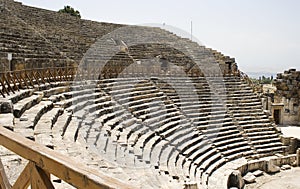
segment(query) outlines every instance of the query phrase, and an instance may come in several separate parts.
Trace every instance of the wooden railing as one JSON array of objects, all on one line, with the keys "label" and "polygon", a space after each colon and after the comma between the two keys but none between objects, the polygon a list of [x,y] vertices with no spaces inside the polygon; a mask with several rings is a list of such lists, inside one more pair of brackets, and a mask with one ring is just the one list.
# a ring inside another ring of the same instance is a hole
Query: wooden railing
[{"label": "wooden railing", "polygon": [[57,67],[53,68],[36,68],[28,70],[20,70],[4,72],[0,73],[0,92],[3,97],[5,97],[5,94],[9,95],[11,91],[12,94],[13,93],[18,90],[22,88],[30,88],[31,86],[38,85],[49,82],[58,81],[65,81],[72,80],[76,72],[76,68],[74,67]]},{"label": "wooden railing", "polygon": [[[129,66],[123,65],[115,65],[111,65],[103,67],[99,66],[73,67],[63,67],[41,68],[37,68],[4,72],[0,72],[0,94],[4,97],[21,89],[52,82],[63,81],[89,80],[91,79],[96,80],[104,78],[114,78],[122,76],[138,77],[142,77],[146,75],[151,76],[161,76],[165,75],[170,76],[186,76],[191,77],[208,76],[214,76],[207,73],[204,76],[199,68],[194,67],[190,69],[185,70],[185,74],[181,71],[175,70],[165,70],[159,66],[146,67],[142,65]],[[234,73],[223,73],[225,77],[225,75],[232,76]]]},{"label": "wooden railing", "polygon": [[77,162],[69,157],[67,157],[50,149],[40,145],[13,132],[1,126],[0,127],[0,145],[28,160],[29,162],[13,186],[11,186],[6,176],[2,163],[0,162],[0,189],[26,189],[31,185],[31,189],[49,189],[54,188],[49,175],[53,175],[63,180],[76,188],[96,189],[109,188],[136,188],[123,183],[119,180],[110,177],[98,171],[89,168],[81,163]]}]

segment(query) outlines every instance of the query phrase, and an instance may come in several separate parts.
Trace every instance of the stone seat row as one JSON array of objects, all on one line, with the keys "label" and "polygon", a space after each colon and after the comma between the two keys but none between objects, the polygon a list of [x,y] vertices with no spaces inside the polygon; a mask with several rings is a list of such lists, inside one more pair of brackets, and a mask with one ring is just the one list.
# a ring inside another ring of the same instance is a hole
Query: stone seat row
[{"label": "stone seat row", "polygon": [[[104,149],[108,149],[105,141],[109,140],[124,147],[122,155],[112,158],[121,162],[127,148],[133,152],[131,159],[141,160],[150,165],[157,166],[156,170],[161,171],[173,178],[178,174],[180,178],[191,178],[197,182],[204,182],[200,178],[211,175],[212,172],[225,163],[233,160],[242,156],[248,156],[254,153],[245,141],[237,128],[232,123],[233,119],[227,115],[228,109],[222,106],[218,107],[214,110],[210,109],[207,114],[197,114],[204,117],[211,115],[211,122],[199,122],[198,126],[188,114],[194,111],[189,111],[185,114],[170,101],[166,95],[157,88],[140,93],[129,90],[124,90],[125,95],[119,95],[119,99],[114,100],[114,89],[101,88],[102,84],[98,86],[93,83],[87,88],[79,86],[65,87],[58,85],[53,88],[34,92],[26,98],[19,98],[15,103],[21,117],[30,111],[39,112],[33,105],[25,105],[37,99],[36,103],[44,114],[34,119],[32,123],[36,122],[31,132],[37,141],[45,141],[44,144],[55,149],[54,136],[60,136],[64,140],[71,142],[77,141],[79,136],[83,136],[87,145],[99,146],[104,145]],[[268,145],[267,140],[262,138],[253,142],[258,153],[265,153],[275,149],[279,151],[283,148],[280,142],[276,142],[276,136],[273,137],[274,145]],[[257,122],[249,117],[244,122],[240,121],[241,127],[245,126],[244,130],[252,124],[264,124],[264,120]],[[194,148],[195,141],[200,141],[207,137],[208,149]],[[115,150],[109,151],[104,151],[111,157],[120,152]],[[113,86],[123,85],[127,86],[126,82],[120,83],[115,82]],[[49,103],[49,108],[45,112],[42,107],[47,106],[44,102]],[[179,160],[182,161],[182,166],[176,169]],[[196,128],[202,125],[208,125],[201,130]],[[138,86],[132,85],[138,89],[143,88],[144,84]],[[156,85],[148,81],[148,87]],[[180,170],[186,170],[184,175],[180,174]],[[23,109],[16,104],[25,104]],[[198,173],[202,177],[195,177]],[[211,129],[211,133],[205,133]],[[165,108],[160,112],[161,107]],[[157,94],[159,98],[155,99]],[[27,99],[28,102],[22,102]],[[103,141],[106,136],[107,140]],[[171,159],[168,157],[176,157]]]}]

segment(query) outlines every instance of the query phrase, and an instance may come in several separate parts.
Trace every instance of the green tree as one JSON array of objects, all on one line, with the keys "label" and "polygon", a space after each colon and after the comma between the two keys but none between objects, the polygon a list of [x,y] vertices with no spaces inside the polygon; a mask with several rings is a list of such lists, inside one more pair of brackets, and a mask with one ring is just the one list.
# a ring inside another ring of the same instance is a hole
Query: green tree
[{"label": "green tree", "polygon": [[63,7],[65,8],[64,9],[60,9],[58,12],[62,13],[66,13],[72,15],[70,16],[74,16],[80,18],[81,18],[80,12],[77,10],[76,10],[70,6],[68,5]]}]

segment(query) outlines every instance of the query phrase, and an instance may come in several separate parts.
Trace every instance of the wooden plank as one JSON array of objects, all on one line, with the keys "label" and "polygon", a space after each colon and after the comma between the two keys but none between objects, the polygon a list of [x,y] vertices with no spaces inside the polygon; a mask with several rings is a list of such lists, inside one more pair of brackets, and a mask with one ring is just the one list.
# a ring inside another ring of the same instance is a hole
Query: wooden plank
[{"label": "wooden plank", "polygon": [[0,92],[3,98],[5,98],[5,95],[2,91],[1,89]]},{"label": "wooden plank", "polygon": [[26,77],[32,87],[34,86],[32,79],[33,78],[30,78],[25,69],[25,73],[24,71],[25,75],[25,77]]},{"label": "wooden plank", "polygon": [[34,162],[37,166],[53,175],[78,188],[100,189],[101,188],[136,188],[133,186],[129,186],[117,179],[110,177],[104,173],[94,170],[79,162],[69,157],[63,155],[48,148],[38,144],[0,126],[0,145],[1,145],[23,157],[24,158]]},{"label": "wooden plank", "polygon": [[17,78],[16,77],[15,71],[14,73],[13,71],[11,76],[13,76],[12,80],[14,85],[14,89],[19,91],[19,87],[16,82]]},{"label": "wooden plank", "polygon": [[5,172],[4,167],[0,158],[0,188],[3,189],[10,189],[11,187],[11,186]]},{"label": "wooden plank", "polygon": [[[6,82],[2,80],[4,80],[4,76],[2,73],[2,77],[0,79],[0,83],[2,86],[2,90],[4,94],[5,92],[9,95],[9,91],[8,91],[4,82]],[[4,95],[2,96],[5,97]]]},{"label": "wooden plank", "polygon": [[[25,72],[24,74],[25,71],[23,70],[21,71],[20,72],[20,77],[23,81],[23,82],[26,86],[27,89],[29,89],[29,87],[26,79],[24,79]],[[23,72],[23,73],[22,74],[22,72]]]},{"label": "wooden plank", "polygon": [[[18,72],[14,72],[14,76],[16,79],[19,85],[19,89],[22,88],[23,88],[23,83],[19,77],[17,73]],[[21,77],[21,76],[20,75],[20,77]]]},{"label": "wooden plank", "polygon": [[31,75],[38,85],[39,86],[40,86],[39,79],[36,75],[37,71],[36,70],[32,70],[31,73]]},{"label": "wooden plank", "polygon": [[31,166],[30,161],[26,166],[22,172],[13,186],[12,189],[19,189],[28,188],[28,187],[30,183],[30,178]]},{"label": "wooden plank", "polygon": [[3,87],[2,80],[0,77],[0,85],[2,86],[0,92],[3,98],[5,98],[5,94],[4,94],[3,90],[5,87],[4,85]]},{"label": "wooden plank", "polygon": [[54,189],[54,187],[50,180],[48,175],[45,171],[38,167],[32,162],[30,162],[30,164],[31,172],[30,170],[31,175],[30,179],[31,181],[31,189]]},{"label": "wooden plank", "polygon": [[59,66],[58,71],[58,75],[59,81],[62,81],[62,70]]},{"label": "wooden plank", "polygon": [[14,90],[11,86],[11,84],[8,79],[7,76],[7,75],[11,73],[7,73],[4,77],[4,79],[7,84],[7,86],[12,93],[15,94]]},{"label": "wooden plank", "polygon": [[48,75],[46,76],[49,83],[51,83],[51,78],[52,78],[54,82],[55,80],[53,74],[52,74],[50,69],[48,68],[46,73],[48,73]]},{"label": "wooden plank", "polygon": [[44,79],[44,74],[43,74],[45,70],[46,69],[43,69],[37,72],[37,75],[38,73],[40,80],[41,78],[42,83],[44,83],[45,85],[46,81]]},{"label": "wooden plank", "polygon": [[38,70],[38,74],[40,78],[42,81],[42,83],[46,84],[44,83],[46,83],[45,79],[45,75],[44,77],[45,73],[44,75],[46,68],[41,69],[39,72]]}]

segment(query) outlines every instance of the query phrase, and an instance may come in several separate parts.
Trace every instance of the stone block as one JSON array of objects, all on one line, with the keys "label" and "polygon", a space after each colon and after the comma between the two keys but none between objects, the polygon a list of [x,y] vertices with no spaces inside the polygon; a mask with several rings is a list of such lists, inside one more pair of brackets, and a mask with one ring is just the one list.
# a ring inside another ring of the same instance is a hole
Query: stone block
[{"label": "stone block", "polygon": [[284,170],[292,169],[291,168],[291,166],[286,164],[287,165],[282,165],[281,169]]},{"label": "stone block", "polygon": [[248,172],[243,178],[245,182],[245,183],[249,184],[250,183],[254,183],[256,179],[256,176],[252,175],[254,174],[250,172]]},{"label": "stone block", "polygon": [[253,172],[253,175],[256,177],[263,175],[263,171],[259,170],[257,170]]},{"label": "stone block", "polygon": [[280,171],[280,167],[279,167],[276,165],[275,165],[273,160],[271,159],[270,159],[267,165],[267,172],[270,173],[275,173]]},{"label": "stone block", "polygon": [[13,111],[13,105],[11,101],[9,100],[4,99],[0,101],[0,113],[12,113]]}]

